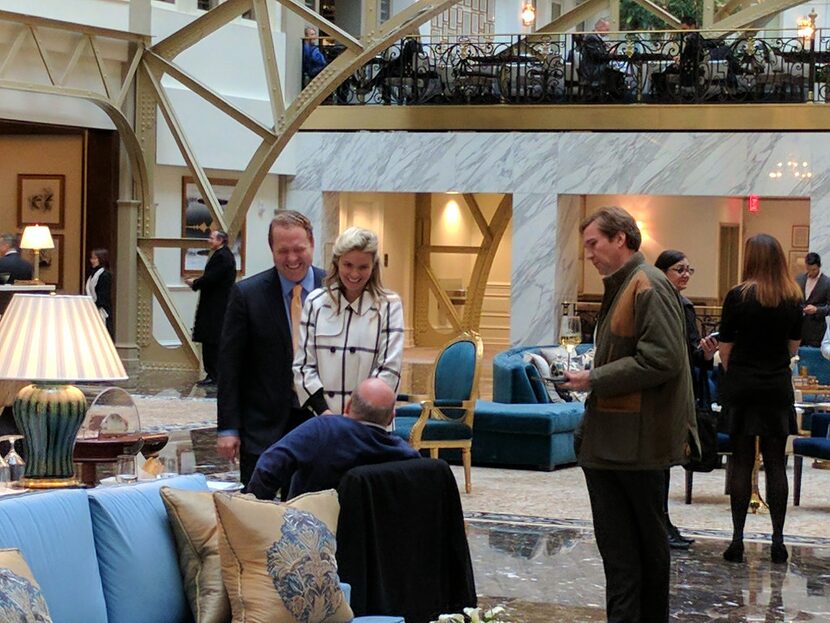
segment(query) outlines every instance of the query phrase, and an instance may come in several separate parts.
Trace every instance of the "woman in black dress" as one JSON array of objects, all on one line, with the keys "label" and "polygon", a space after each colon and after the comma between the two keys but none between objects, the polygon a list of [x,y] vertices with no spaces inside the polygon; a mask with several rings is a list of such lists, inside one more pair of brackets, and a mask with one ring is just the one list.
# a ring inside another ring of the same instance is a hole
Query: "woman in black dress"
[{"label": "woman in black dress", "polygon": [[91,269],[85,285],[85,291],[93,300],[99,313],[104,321],[109,335],[114,338],[114,331],[112,309],[112,275],[110,271],[109,254],[106,248],[93,249],[90,255],[90,263]]},{"label": "woman in black dress", "polygon": [[733,531],[732,542],[722,556],[729,562],[743,562],[743,531],[751,495],[751,480],[758,437],[765,470],[766,493],[772,525],[771,561],[782,564],[789,556],[782,540],[788,493],[785,446],[788,435],[797,433],[790,363],[799,346],[802,318],[800,289],[789,273],[783,250],[776,239],[766,234],[757,234],[746,243],[743,282],[731,290],[724,300],[720,330],[720,355],[725,372],[719,396],[726,409],[733,449],[731,465],[730,490]]},{"label": "woman in black dress", "polygon": [[[718,347],[718,341],[708,336],[701,339],[698,331],[696,314],[692,302],[680,293],[687,288],[689,280],[695,272],[684,252],[676,250],[664,250],[655,261],[655,266],[664,272],[677,291],[684,310],[688,350],[696,402],[703,397],[697,395],[699,386],[697,379],[699,375],[704,375],[712,366],[712,360]],[[694,540],[683,536],[671,522],[668,507],[670,479],[670,469],[665,470],[666,480],[664,494],[664,507],[665,519],[669,536],[669,546],[675,549],[687,549]]]}]

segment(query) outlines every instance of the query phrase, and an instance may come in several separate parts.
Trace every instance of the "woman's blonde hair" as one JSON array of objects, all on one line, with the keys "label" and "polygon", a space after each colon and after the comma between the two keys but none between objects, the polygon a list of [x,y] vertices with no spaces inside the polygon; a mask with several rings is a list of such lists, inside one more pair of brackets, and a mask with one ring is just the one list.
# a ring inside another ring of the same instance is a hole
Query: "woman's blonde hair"
[{"label": "woman's blonde hair", "polygon": [[372,254],[372,273],[365,287],[376,299],[384,299],[388,291],[383,288],[380,275],[379,250],[378,236],[370,230],[358,227],[350,227],[340,234],[334,244],[332,262],[324,281],[325,286],[329,292],[333,296],[332,288],[340,289],[343,285],[339,277],[339,261],[342,256],[352,251],[366,252]]},{"label": "woman's blonde hair", "polygon": [[762,306],[770,308],[776,307],[784,301],[799,302],[802,298],[802,291],[790,274],[783,250],[777,239],[767,234],[758,234],[748,239],[745,246],[745,253],[743,275],[743,282],[741,286],[742,297],[746,298],[750,291],[754,292],[754,296]]}]

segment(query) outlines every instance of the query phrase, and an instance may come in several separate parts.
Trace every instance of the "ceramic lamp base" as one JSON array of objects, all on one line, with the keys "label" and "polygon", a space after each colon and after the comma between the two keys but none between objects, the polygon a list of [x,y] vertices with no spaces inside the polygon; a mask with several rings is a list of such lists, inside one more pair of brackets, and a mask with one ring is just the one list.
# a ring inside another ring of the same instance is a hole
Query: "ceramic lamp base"
[{"label": "ceramic lamp base", "polygon": [[13,407],[15,421],[22,435],[26,453],[26,463],[23,485],[30,488],[57,488],[75,486],[79,483],[74,475],[73,450],[77,433],[83,421],[87,408],[86,397],[75,386],[39,383],[24,387],[18,394]]}]

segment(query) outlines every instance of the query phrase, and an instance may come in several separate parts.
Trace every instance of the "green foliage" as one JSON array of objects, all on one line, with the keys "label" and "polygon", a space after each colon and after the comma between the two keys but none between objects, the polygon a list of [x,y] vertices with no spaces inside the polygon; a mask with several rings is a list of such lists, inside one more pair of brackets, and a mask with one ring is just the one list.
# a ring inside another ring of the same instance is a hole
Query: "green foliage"
[{"label": "green foliage", "polygon": [[[671,28],[665,22],[639,5],[633,0],[621,0],[620,7],[620,21],[622,30],[663,30]],[[698,0],[653,0],[657,4],[682,21],[692,20],[699,25],[702,20],[702,2]]]}]

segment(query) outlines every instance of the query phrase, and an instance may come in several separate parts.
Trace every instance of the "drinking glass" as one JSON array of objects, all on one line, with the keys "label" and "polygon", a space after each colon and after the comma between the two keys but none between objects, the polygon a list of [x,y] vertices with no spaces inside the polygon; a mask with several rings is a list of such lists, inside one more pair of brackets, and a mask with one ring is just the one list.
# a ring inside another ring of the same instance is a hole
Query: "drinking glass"
[{"label": "drinking glass", "polygon": [[169,478],[178,475],[178,466],[176,456],[157,456],[158,459],[162,467],[161,472],[155,477],[158,479]]},{"label": "drinking glass", "polygon": [[[0,442],[4,441],[8,441],[10,445],[9,452],[5,455],[4,460],[10,471],[10,483],[18,483],[24,477],[25,469],[25,463],[21,456],[16,451],[15,442],[24,438],[22,435],[5,435],[0,438]],[[2,469],[2,464],[0,464],[0,472]]]},{"label": "drinking glass", "polygon": [[119,455],[117,458],[116,473],[116,481],[120,483],[132,483],[137,481],[136,460],[135,455]]},{"label": "drinking glass", "polygon": [[10,469],[8,463],[0,456],[0,488],[5,488],[11,485]]},{"label": "drinking glass", "polygon": [[581,321],[579,316],[571,315],[563,315],[560,321],[559,340],[560,344],[566,348],[568,354],[566,370],[570,373],[570,361],[571,355],[575,348],[581,341]]}]

